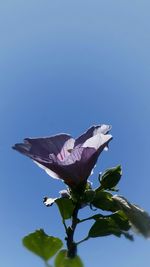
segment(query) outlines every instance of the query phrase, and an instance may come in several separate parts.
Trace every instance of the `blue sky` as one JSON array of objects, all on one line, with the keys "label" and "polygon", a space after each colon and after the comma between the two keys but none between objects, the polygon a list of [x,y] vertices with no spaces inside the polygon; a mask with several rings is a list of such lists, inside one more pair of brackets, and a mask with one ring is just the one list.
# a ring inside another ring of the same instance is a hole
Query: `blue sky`
[{"label": "blue sky", "polygon": [[[0,158],[1,165],[0,172],[1,182],[0,191],[1,199],[0,203],[1,211],[1,246],[0,253],[1,265],[7,267],[11,266],[20,267],[34,266],[43,267],[42,261],[24,249],[21,244],[21,237],[38,228],[44,228],[47,233],[63,238],[64,234],[56,206],[48,209],[42,205],[42,198],[47,195],[55,197],[64,186],[62,182],[52,179],[28,159],[12,150],[11,146],[26,137],[35,137],[52,135],[56,133],[64,132],[71,133],[75,138],[93,124],[105,123],[113,126],[112,130],[113,140],[110,145],[110,150],[101,156],[94,174],[90,179],[96,187],[98,172],[118,164],[123,166],[123,177],[120,183],[120,192],[132,202],[139,204],[150,212],[149,197],[150,178],[149,173],[150,151],[150,122],[149,118],[150,110],[150,55],[149,51],[150,43],[150,19],[149,15],[150,5],[149,1],[89,0],[76,1],[64,0],[32,0],[28,1],[20,0],[6,0],[0,2],[0,24],[1,30],[0,53],[0,116],[1,125],[0,138]],[[80,246],[79,253],[87,267],[105,265],[115,267],[138,267],[145,266],[149,261],[150,243],[139,237],[135,237],[135,242],[131,243],[123,238],[108,237],[91,240]],[[83,237],[88,226],[79,228],[78,238]]]}]

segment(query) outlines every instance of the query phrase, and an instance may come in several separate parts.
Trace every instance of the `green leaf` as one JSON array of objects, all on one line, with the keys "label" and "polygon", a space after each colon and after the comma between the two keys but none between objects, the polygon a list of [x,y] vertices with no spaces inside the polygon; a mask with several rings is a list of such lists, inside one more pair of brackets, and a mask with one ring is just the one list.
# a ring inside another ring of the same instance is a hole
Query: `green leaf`
[{"label": "green leaf", "polygon": [[124,212],[120,210],[120,211],[117,212],[112,215],[111,216],[111,217],[119,227],[120,229],[124,231],[128,231],[131,227],[129,221],[127,217],[124,213]]},{"label": "green leaf", "polygon": [[95,238],[96,237],[111,235],[112,234],[116,236],[120,237],[121,233],[120,229],[116,224],[114,220],[110,218],[101,218],[95,222],[91,228],[89,232],[89,237]]},{"label": "green leaf", "polygon": [[118,206],[114,200],[112,198],[113,195],[107,192],[101,191],[100,191],[97,189],[96,189],[94,198],[92,202],[91,201],[92,205],[93,205],[97,208],[108,211],[116,211],[118,210]]},{"label": "green leaf", "polygon": [[125,238],[126,238],[131,241],[134,241],[134,238],[132,234],[124,232],[123,235],[124,233]]},{"label": "green leaf", "polygon": [[[133,241],[133,236],[129,233],[127,232],[131,227],[129,223],[129,221],[125,214],[121,211],[121,210],[111,215],[101,217],[98,213],[98,216],[96,217],[95,218],[96,221],[91,228],[89,232],[89,237],[94,237],[111,235],[112,234],[119,237],[120,237],[122,233],[125,237],[131,241]],[[94,219],[94,216],[93,217]]]},{"label": "green leaf", "polygon": [[77,256],[72,259],[68,258],[67,255],[67,250],[61,250],[57,255],[55,259],[55,265],[53,266],[58,267],[83,267],[83,264],[79,256]]},{"label": "green leaf", "polygon": [[88,203],[92,202],[92,200],[93,200],[95,195],[95,191],[91,189],[87,190],[86,190],[83,197],[83,202]]},{"label": "green leaf", "polygon": [[22,241],[23,241],[23,244],[26,248],[40,257],[45,261],[49,260],[49,259],[55,255],[62,246],[63,244],[61,240],[52,236],[48,236],[42,229],[40,229],[24,237]]},{"label": "green leaf", "polygon": [[102,174],[100,178],[101,188],[102,189],[114,190],[114,187],[117,185],[121,178],[122,174],[122,170],[120,165],[117,166],[113,168],[111,168],[107,170]]},{"label": "green leaf", "polygon": [[150,236],[150,215],[144,210],[138,206],[134,204],[132,204],[125,198],[121,196],[117,195],[116,194],[113,198],[120,207],[125,214],[128,218],[132,226],[132,230],[142,235],[146,238],[149,238]]},{"label": "green leaf", "polygon": [[62,217],[65,220],[71,218],[71,217],[73,213],[73,211],[75,207],[71,199],[61,198],[60,198],[55,201],[58,207]]}]

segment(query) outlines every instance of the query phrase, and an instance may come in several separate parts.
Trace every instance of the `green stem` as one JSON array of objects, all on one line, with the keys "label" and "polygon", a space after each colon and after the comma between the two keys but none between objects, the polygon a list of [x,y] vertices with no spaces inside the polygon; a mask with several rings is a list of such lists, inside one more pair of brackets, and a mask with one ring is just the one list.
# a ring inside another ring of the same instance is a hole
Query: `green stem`
[{"label": "green stem", "polygon": [[78,219],[77,217],[79,209],[79,205],[77,203],[73,212],[72,218],[72,222],[71,227],[68,227],[67,230],[67,235],[66,239],[67,243],[68,252],[67,256],[70,258],[74,258],[76,256],[77,252],[77,246],[75,242],[74,241],[74,235],[76,227],[78,223]]},{"label": "green stem", "polygon": [[67,231],[68,229],[64,219],[63,218],[62,222],[64,226],[66,233],[67,235]]},{"label": "green stem", "polygon": [[[95,219],[94,216],[89,216],[91,217],[88,217],[84,219],[78,221],[78,223],[81,223],[86,221],[89,220],[93,219],[94,220]],[[106,216],[99,214],[99,217],[103,217],[102,218]]]},{"label": "green stem", "polygon": [[76,245],[78,245],[86,241],[90,238],[88,235],[87,237],[76,243]]},{"label": "green stem", "polygon": [[[93,216],[91,216],[81,220],[78,220],[78,223],[80,223],[84,222],[88,220],[92,220],[90,219],[96,220],[100,218],[107,218],[118,212],[117,210],[116,212],[115,212],[112,214],[105,215],[99,214],[97,214]],[[97,217],[96,218],[96,216],[97,216]]]},{"label": "green stem", "polygon": [[89,220],[93,219],[93,216],[80,220],[79,221],[78,223],[81,223],[86,221]]}]

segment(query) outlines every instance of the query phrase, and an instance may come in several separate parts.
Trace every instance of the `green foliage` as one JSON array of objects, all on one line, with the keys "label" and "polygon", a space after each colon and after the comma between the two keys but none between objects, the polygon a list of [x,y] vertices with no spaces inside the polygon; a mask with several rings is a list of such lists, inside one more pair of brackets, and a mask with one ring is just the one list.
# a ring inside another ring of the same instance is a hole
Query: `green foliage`
[{"label": "green foliage", "polygon": [[61,240],[57,238],[52,236],[49,236],[41,229],[34,232],[23,238],[23,244],[26,248],[40,257],[45,261],[49,260],[49,259],[55,255],[62,246],[63,244]]},{"label": "green foliage", "polygon": [[120,228],[121,230],[128,231],[131,227],[129,223],[129,221],[126,215],[121,210],[111,215],[111,217]]},{"label": "green foliage", "polygon": [[100,179],[101,189],[110,190],[114,190],[115,186],[117,185],[121,178],[122,174],[122,170],[120,165],[117,166],[113,168],[111,168],[105,171],[100,177]]},{"label": "green foliage", "polygon": [[87,190],[86,190],[83,197],[83,201],[86,203],[91,203],[93,200],[95,195],[95,191],[91,189]]},{"label": "green foliage", "polygon": [[101,218],[95,222],[91,228],[89,232],[89,237],[95,238],[96,237],[111,235],[112,234],[117,236],[120,237],[121,233],[120,229],[113,219],[109,218]]},{"label": "green foliage", "polygon": [[93,205],[97,208],[108,211],[113,211],[113,212],[118,210],[118,206],[114,200],[112,198],[113,195],[107,192],[101,191],[99,188],[95,190],[95,193],[93,201],[90,203]]},{"label": "green foliage", "polygon": [[55,265],[53,266],[58,267],[83,267],[83,264],[80,258],[78,257],[80,256],[76,256],[72,259],[68,258],[67,255],[67,250],[61,250],[57,255],[55,259]]},{"label": "green foliage", "polygon": [[[59,209],[62,218],[66,233],[66,241],[68,250],[62,249],[64,250],[59,251],[62,247],[62,242],[60,239],[47,235],[42,229],[34,232],[23,238],[23,243],[25,247],[43,259],[48,266],[51,266],[46,262],[57,253],[54,262],[54,267],[83,267],[83,264],[79,256],[75,256],[72,258],[68,257],[74,243],[76,247],[81,243],[85,242],[90,238],[102,237],[103,236],[114,235],[118,237],[124,235],[128,240],[133,240],[133,236],[129,233],[130,227],[129,220],[125,213],[121,209],[117,202],[113,196],[108,190],[111,191],[115,190],[115,187],[119,181],[121,177],[122,172],[120,166],[106,170],[100,177],[100,186],[96,189],[92,189],[90,184],[84,185],[80,188],[70,189],[70,198],[57,198],[55,201]],[[82,223],[88,220],[94,220],[94,224],[89,231],[87,236],[79,242],[75,243],[74,240],[74,234],[76,227],[78,223]],[[94,208],[103,210],[104,211],[110,212],[110,215],[104,215],[99,213],[83,219],[78,218],[78,211],[85,205],[89,205]],[[65,222],[66,219],[71,219],[72,225],[67,226]]]},{"label": "green foliage", "polygon": [[55,201],[59,209],[61,215],[64,220],[71,218],[71,217],[73,213],[74,207],[75,207],[71,199],[61,198],[60,198]]},{"label": "green foliage", "polygon": [[121,211],[119,211],[115,213],[114,214],[102,217],[98,216],[100,217],[97,216],[97,220],[95,216],[95,219],[96,221],[91,228],[89,232],[89,237],[97,237],[110,235],[112,234],[119,237],[120,237],[122,233],[125,237],[131,240],[132,240],[132,236],[131,235],[126,233],[130,228],[130,225],[128,220],[124,213]]}]

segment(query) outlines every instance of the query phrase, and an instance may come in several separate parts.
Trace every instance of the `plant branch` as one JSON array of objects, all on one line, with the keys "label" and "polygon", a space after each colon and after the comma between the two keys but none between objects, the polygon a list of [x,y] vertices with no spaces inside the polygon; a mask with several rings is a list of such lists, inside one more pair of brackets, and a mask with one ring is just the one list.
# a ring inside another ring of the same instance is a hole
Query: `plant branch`
[{"label": "plant branch", "polygon": [[71,227],[68,227],[67,230],[67,239],[66,237],[67,242],[68,254],[67,256],[70,258],[74,258],[76,256],[77,250],[77,246],[75,242],[74,241],[74,234],[76,227],[78,223],[78,219],[77,217],[79,209],[80,206],[77,204],[79,203],[77,203],[74,209],[72,217],[72,222]]},{"label": "plant branch", "polygon": [[86,241],[90,238],[88,235],[87,237],[76,243],[76,245],[78,245]]},{"label": "plant branch", "polygon": [[[79,220],[78,223],[80,223],[84,222],[88,220],[92,220],[91,219],[95,220],[95,215],[93,216],[91,216],[84,219]],[[100,214],[98,214],[99,218],[102,217],[100,218],[106,217],[104,215]]]},{"label": "plant branch", "polygon": [[64,219],[63,218],[62,222],[64,226],[66,234],[67,234],[67,231],[68,229]]}]

